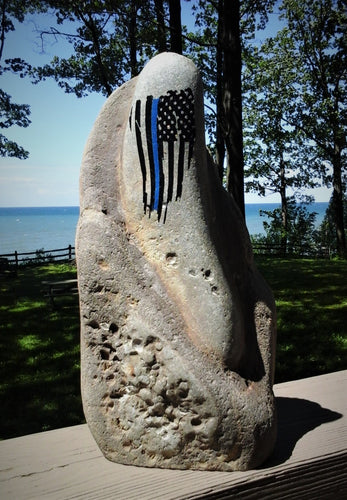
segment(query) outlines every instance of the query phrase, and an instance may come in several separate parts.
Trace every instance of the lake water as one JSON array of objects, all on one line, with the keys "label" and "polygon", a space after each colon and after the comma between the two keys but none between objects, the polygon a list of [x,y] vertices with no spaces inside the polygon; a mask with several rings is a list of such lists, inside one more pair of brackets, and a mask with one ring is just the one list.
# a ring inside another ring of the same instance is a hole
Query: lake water
[{"label": "lake water", "polygon": [[[27,207],[23,208],[0,208],[0,254],[14,253],[14,251],[21,253],[35,251],[42,248],[47,251],[56,249],[65,248],[70,244],[74,247],[76,227],[79,215],[79,207]],[[259,215],[259,209],[272,210],[278,206],[277,204],[262,203],[258,204],[246,204],[246,216],[247,226],[250,234],[263,233],[263,222],[266,218]],[[314,203],[308,207],[311,212],[317,212],[316,223],[317,227],[322,221],[329,203]]]}]

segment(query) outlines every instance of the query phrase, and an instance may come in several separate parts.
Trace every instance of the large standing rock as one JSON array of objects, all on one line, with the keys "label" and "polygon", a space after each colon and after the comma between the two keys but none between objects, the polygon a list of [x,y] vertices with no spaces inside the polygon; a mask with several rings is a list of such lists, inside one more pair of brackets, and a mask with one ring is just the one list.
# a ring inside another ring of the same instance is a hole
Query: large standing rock
[{"label": "large standing rock", "polygon": [[166,52],[150,61],[140,75],[115,91],[107,101],[96,122],[85,149],[81,175],[81,213],[76,241],[81,314],[81,344],[82,390],[84,409],[89,427],[105,456],[111,460],[127,464],[155,467],[225,470],[245,469],[259,465],[272,452],[275,436],[274,396],[272,392],[275,338],[275,310],[272,294],[254,266],[249,237],[242,218],[233,200],[223,189],[205,148],[202,87],[198,71],[189,59]]}]

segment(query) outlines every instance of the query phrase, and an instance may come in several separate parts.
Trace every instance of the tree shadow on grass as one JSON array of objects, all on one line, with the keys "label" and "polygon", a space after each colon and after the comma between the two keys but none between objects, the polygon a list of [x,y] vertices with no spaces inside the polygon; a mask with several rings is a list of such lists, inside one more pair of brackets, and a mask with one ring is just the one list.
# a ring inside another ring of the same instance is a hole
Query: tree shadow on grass
[{"label": "tree shadow on grass", "polygon": [[337,412],[322,407],[317,403],[305,399],[282,397],[277,397],[276,400],[278,420],[278,429],[277,438],[274,450],[271,456],[260,468],[261,469],[272,467],[282,464],[289,459],[298,441],[306,434],[320,425],[340,419],[343,415]]},{"label": "tree shadow on grass", "polygon": [[347,363],[346,321],[347,307],[346,297],[347,291],[347,283],[345,278],[347,270],[347,261],[333,261],[314,259],[298,259],[292,258],[284,259],[262,258],[257,257],[257,263],[260,270],[271,286],[276,300],[277,312],[277,347],[275,383],[304,378],[346,369]]},{"label": "tree shadow on grass", "polygon": [[2,350],[0,368],[1,381],[0,388],[0,438],[4,439],[84,422],[80,394],[79,345],[79,327],[78,308],[76,304],[71,304],[70,307],[61,307],[58,313],[50,313],[49,306],[45,306],[7,313],[7,331],[0,343]]},{"label": "tree shadow on grass", "polygon": [[79,311],[77,296],[62,297],[54,311],[43,295],[41,281],[57,276],[62,279],[74,277],[75,269],[57,265],[53,266],[20,268],[17,279],[9,281],[0,281],[1,294],[0,325],[0,440],[56,428],[82,423],[84,419],[80,394],[79,346]]}]

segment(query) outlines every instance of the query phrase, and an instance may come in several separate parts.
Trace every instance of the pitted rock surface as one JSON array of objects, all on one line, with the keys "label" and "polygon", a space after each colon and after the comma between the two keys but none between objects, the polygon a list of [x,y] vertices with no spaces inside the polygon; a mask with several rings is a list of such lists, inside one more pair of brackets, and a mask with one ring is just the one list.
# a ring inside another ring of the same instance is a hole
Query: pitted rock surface
[{"label": "pitted rock surface", "polygon": [[107,458],[120,463],[156,467],[222,470],[242,470],[259,465],[271,453],[276,435],[274,400],[272,389],[275,343],[275,308],[271,292],[255,268],[248,234],[242,218],[232,199],[223,189],[205,147],[202,86],[198,71],[190,60],[176,54],[164,53],[150,61],[139,76],[116,90],[104,105],[86,145],[81,169],[81,210],[76,241],[81,317],[81,360],[83,405],[88,424],[99,446]]}]

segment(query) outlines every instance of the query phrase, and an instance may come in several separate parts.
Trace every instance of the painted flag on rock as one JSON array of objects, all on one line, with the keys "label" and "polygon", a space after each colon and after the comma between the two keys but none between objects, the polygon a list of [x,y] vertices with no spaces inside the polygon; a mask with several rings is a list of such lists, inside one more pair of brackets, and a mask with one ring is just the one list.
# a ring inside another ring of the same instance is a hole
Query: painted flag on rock
[{"label": "painted flag on rock", "polygon": [[143,198],[144,212],[150,215],[153,210],[157,211],[159,221],[164,208],[164,223],[166,219],[168,205],[175,196],[175,200],[179,199],[182,194],[185,166],[189,169],[192,156],[195,137],[194,102],[194,98],[191,88],[179,91],[171,90],[165,95],[155,98],[148,96],[145,101],[137,100],[135,106],[130,115],[129,122],[130,128],[134,127],[143,182]]}]

